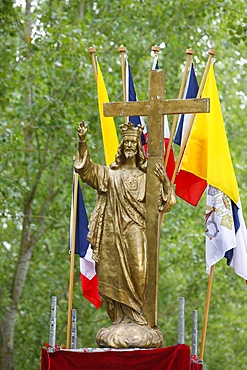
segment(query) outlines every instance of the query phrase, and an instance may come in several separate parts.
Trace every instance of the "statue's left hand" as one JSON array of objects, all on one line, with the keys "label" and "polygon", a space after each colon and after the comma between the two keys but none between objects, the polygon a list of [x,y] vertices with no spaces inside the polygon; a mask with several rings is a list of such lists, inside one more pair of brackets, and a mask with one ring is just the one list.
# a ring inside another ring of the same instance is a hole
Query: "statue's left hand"
[{"label": "statue's left hand", "polygon": [[165,201],[165,206],[161,203],[160,207],[159,208],[160,211],[165,213],[169,212],[172,206],[175,205],[176,201],[175,197],[174,192],[169,179],[166,173],[166,171],[163,164],[159,163],[154,165],[154,174],[158,177],[162,184],[164,193],[163,194],[163,201]]},{"label": "statue's left hand", "polygon": [[155,164],[154,169],[154,173],[159,179],[162,183],[170,182],[169,181],[169,180],[167,176],[166,171],[163,165],[164,164],[159,163],[157,164]]},{"label": "statue's left hand", "polygon": [[168,189],[168,185],[170,181],[169,180],[164,167],[161,163],[156,163],[154,166],[154,173],[162,183],[164,187]]}]

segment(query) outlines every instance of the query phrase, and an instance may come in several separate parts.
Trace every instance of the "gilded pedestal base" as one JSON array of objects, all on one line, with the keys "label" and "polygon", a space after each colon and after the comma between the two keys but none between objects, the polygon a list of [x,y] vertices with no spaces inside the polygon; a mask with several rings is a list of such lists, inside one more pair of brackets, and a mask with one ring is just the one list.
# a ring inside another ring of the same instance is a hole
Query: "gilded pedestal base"
[{"label": "gilded pedestal base", "polygon": [[163,336],[159,328],[152,328],[147,325],[140,325],[133,323],[125,323],[123,324],[114,324],[107,328],[103,328],[99,330],[96,336],[96,340],[99,347],[122,348],[159,348],[163,346]]}]

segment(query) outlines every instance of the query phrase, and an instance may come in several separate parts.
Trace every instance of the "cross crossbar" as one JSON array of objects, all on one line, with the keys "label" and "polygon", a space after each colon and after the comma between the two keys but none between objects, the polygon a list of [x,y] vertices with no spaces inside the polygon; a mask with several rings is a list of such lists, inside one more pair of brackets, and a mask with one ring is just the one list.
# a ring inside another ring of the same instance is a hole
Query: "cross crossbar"
[{"label": "cross crossbar", "polygon": [[201,112],[205,112],[209,111],[209,99],[205,98],[201,99],[185,99],[181,100],[177,99],[171,100],[161,100],[157,98],[157,100],[150,101],[130,102],[122,102],[104,103],[104,114],[106,117],[117,116],[149,116],[153,109],[158,109],[161,115],[165,115],[182,114],[189,114]]}]

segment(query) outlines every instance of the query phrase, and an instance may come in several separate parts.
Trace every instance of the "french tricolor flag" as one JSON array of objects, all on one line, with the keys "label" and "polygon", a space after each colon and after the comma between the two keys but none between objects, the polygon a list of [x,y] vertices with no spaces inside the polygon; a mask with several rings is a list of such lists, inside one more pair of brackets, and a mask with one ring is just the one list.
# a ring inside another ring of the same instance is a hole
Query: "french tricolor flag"
[{"label": "french tricolor flag", "polygon": [[[80,275],[82,287],[82,292],[85,298],[91,302],[97,309],[101,306],[102,302],[98,292],[98,280],[97,275],[95,269],[95,262],[92,257],[92,251],[91,244],[87,241],[88,227],[88,219],[84,202],[80,185],[79,181],[77,178],[78,183],[77,204],[76,226],[75,247],[75,254],[78,254],[80,257]],[[74,210],[73,209],[73,197],[74,192],[73,190],[71,208],[70,233],[70,247],[72,241],[73,219]]]},{"label": "french tricolor flag", "polygon": [[[180,170],[179,171],[176,177],[176,190],[175,192],[177,196],[194,206],[198,206],[197,205],[208,183],[203,179],[188,171]],[[184,96],[185,99],[196,98],[199,88],[195,72],[193,62],[191,65],[189,76],[188,78]],[[174,143],[180,146],[182,146],[184,139],[190,120],[191,114],[182,114],[180,118],[174,140]]]}]

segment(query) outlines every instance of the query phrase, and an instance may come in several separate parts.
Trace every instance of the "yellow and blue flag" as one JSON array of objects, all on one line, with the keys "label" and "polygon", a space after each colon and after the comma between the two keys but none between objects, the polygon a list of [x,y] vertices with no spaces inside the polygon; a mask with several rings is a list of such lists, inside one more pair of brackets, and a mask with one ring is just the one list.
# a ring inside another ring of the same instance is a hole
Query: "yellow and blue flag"
[{"label": "yellow and blue flag", "polygon": [[206,270],[209,274],[211,266],[226,256],[229,265],[234,269],[237,274],[247,280],[247,233],[242,211],[239,195],[239,191],[231,158],[218,93],[213,67],[211,64],[202,94],[202,98],[210,98],[210,113],[198,114],[195,119],[181,165],[181,171],[190,176],[195,176],[208,184],[207,193],[206,226]]},{"label": "yellow and blue flag", "polygon": [[220,190],[237,204],[239,197],[239,193],[227,139],[223,119],[216,83],[212,64],[209,71],[202,94],[202,98],[210,98],[210,113],[205,113],[197,114],[195,119],[187,145],[184,154],[181,165],[181,170],[191,173],[204,180],[210,185]]}]

